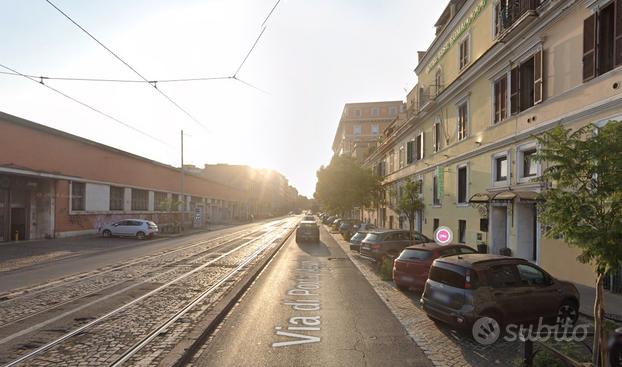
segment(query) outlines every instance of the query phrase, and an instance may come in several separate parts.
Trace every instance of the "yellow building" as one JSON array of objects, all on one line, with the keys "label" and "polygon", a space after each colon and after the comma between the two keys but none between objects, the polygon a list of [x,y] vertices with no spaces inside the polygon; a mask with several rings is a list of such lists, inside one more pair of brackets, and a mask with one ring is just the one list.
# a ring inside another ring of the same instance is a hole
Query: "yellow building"
[{"label": "yellow building", "polygon": [[[576,127],[592,123],[602,124],[622,117],[622,1],[484,0],[451,0],[437,23],[436,38],[425,52],[420,52],[417,68],[418,83],[407,96],[407,112],[390,125],[381,145],[364,163],[384,175],[386,186],[398,186],[407,178],[423,181],[422,195],[426,206],[416,222],[417,229],[430,236],[438,225],[448,226],[454,231],[454,241],[474,245],[484,241],[492,253],[507,253],[533,261],[560,278],[586,285],[593,285],[595,276],[592,267],[577,262],[578,251],[562,241],[544,237],[536,216],[535,195],[545,188],[535,181],[543,168],[531,158],[538,147],[533,137],[557,125]],[[396,227],[402,222],[389,208],[378,208],[362,215],[381,225]]]}]

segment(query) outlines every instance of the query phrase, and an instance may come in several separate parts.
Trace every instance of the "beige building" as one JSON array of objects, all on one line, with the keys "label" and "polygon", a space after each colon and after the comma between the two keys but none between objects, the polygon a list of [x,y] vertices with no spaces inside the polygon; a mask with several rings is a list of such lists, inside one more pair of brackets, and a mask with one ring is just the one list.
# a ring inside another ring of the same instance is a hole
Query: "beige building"
[{"label": "beige building", "polygon": [[[437,23],[436,38],[425,52],[420,52],[417,68],[418,83],[407,96],[407,110],[386,132],[382,143],[364,163],[383,175],[386,186],[398,186],[407,178],[423,182],[422,195],[426,206],[416,222],[417,229],[430,236],[439,225],[449,226],[454,232],[454,241],[475,245],[485,242],[492,253],[510,253],[537,263],[558,277],[586,285],[594,285],[595,274],[591,267],[577,262],[578,251],[559,239],[545,238],[536,214],[535,195],[545,188],[535,181],[544,168],[531,158],[538,148],[533,137],[559,124],[570,128],[622,119],[622,1],[576,0],[557,1],[547,0],[468,0],[450,2]],[[378,208],[362,213],[365,218],[387,227],[397,227],[403,221],[388,208]],[[609,279],[608,287],[622,291],[622,273]]]},{"label": "beige building", "polygon": [[388,125],[397,118],[398,114],[405,110],[405,104],[401,101],[386,101],[383,102],[347,103],[344,107],[334,140],[332,147],[334,154],[351,156],[359,162],[363,161],[377,145],[378,138]]}]

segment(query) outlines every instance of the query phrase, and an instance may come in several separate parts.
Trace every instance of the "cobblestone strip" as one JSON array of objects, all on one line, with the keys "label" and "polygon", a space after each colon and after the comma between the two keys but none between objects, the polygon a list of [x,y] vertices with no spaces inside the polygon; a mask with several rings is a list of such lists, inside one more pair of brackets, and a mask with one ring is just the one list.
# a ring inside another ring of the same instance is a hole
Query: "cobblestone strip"
[{"label": "cobblestone strip", "polygon": [[330,234],[339,244],[350,259],[372,286],[378,295],[404,327],[409,335],[424,352],[434,365],[439,367],[470,366],[511,366],[512,361],[519,356],[522,346],[520,342],[513,342],[499,341],[491,346],[481,346],[469,338],[459,334],[445,326],[438,326],[434,321],[430,320],[422,309],[415,305],[413,300],[397,289],[391,281],[383,281],[374,271],[370,262],[361,258],[349,250],[349,243],[337,237],[339,234]]},{"label": "cobblestone strip", "polygon": [[[204,290],[216,283],[226,274],[230,272],[229,266],[215,262],[186,278],[126,308],[103,322],[94,325],[62,343],[52,347],[31,359],[24,361],[19,365],[48,366],[61,364],[76,366],[94,366],[107,365],[119,357],[135,343],[168,320],[171,315],[188,303]],[[254,252],[267,248],[277,240],[280,235],[271,235],[266,238],[258,238],[248,246],[243,247],[229,256],[237,259],[238,265]],[[181,337],[181,332],[170,327],[170,337],[165,342],[154,347],[150,347],[145,350],[145,362],[157,359],[159,348],[167,347],[172,348],[174,341]],[[216,298],[220,297],[220,290],[209,297],[207,305],[211,305]],[[184,321],[191,321],[187,317]],[[169,334],[168,330],[163,336]]]},{"label": "cobblestone strip", "polygon": [[161,271],[161,268],[175,266],[180,262],[187,261],[191,264],[197,264],[205,260],[205,256],[198,256],[234,238],[253,233],[242,231],[237,233],[194,244],[179,251],[172,252],[170,251],[145,257],[122,264],[89,277],[72,280],[48,290],[43,290],[33,294],[26,293],[17,298],[4,301],[0,310],[0,327],[14,322],[66,303],[122,283],[128,281],[148,277],[156,271]]}]

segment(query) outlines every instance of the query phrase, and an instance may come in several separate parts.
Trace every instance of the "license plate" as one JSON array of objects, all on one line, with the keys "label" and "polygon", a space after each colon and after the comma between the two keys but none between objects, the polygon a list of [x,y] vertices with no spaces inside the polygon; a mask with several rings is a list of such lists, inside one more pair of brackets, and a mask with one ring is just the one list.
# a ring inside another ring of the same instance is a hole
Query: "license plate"
[{"label": "license plate", "polygon": [[440,302],[445,303],[449,303],[449,296],[446,294],[445,293],[433,292],[432,295],[433,298]]},{"label": "license plate", "polygon": [[400,279],[405,282],[412,282],[414,280],[413,277],[409,276],[401,276]]}]

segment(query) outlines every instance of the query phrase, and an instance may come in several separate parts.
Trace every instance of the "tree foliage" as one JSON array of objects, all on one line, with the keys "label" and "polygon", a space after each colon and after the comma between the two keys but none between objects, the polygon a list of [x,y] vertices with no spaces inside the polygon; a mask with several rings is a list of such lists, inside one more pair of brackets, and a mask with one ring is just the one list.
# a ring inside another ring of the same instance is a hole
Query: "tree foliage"
[{"label": "tree foliage", "polygon": [[601,128],[590,125],[574,131],[559,126],[549,131],[537,139],[541,147],[536,159],[548,165],[540,179],[551,186],[540,195],[543,200],[540,206],[539,217],[546,230],[548,236],[563,237],[567,243],[580,249],[581,253],[578,260],[595,266],[597,275],[595,308],[595,327],[597,336],[594,350],[595,356],[594,361],[604,365],[606,350],[602,325],[604,310],[602,304],[603,278],[608,272],[620,269],[622,265],[622,122],[611,121]]},{"label": "tree foliage", "polygon": [[317,172],[317,176],[318,180],[316,186],[315,197],[327,211],[339,214],[344,214],[356,207],[367,207],[373,203],[381,189],[380,178],[373,174],[372,170],[364,168],[357,164],[353,159],[346,157],[334,156],[328,166],[322,166]]},{"label": "tree foliage", "polygon": [[423,210],[425,206],[423,201],[420,196],[421,186],[419,182],[408,179],[400,188],[398,191],[392,190],[391,194],[394,198],[392,208],[397,213],[407,217],[409,224],[410,231],[413,232],[415,227],[415,219],[417,212]]}]

